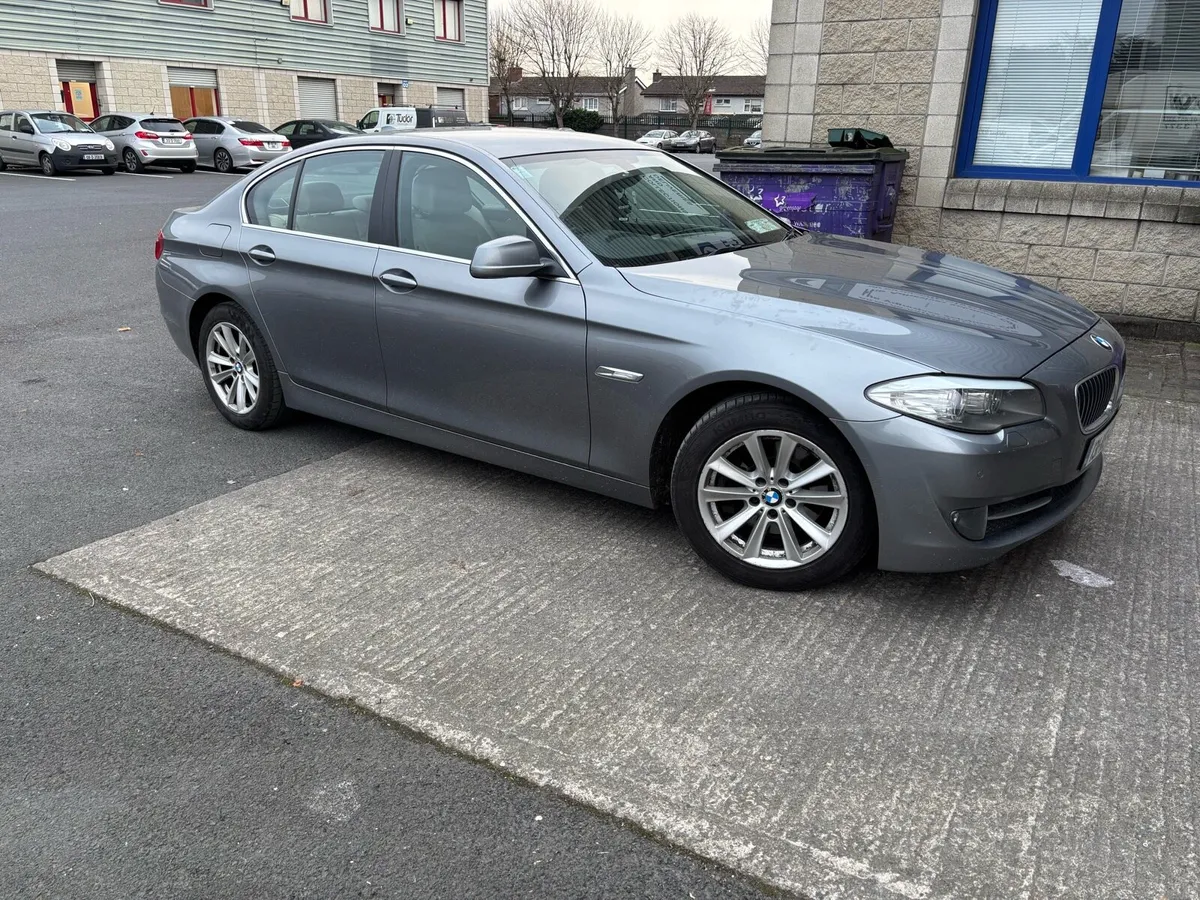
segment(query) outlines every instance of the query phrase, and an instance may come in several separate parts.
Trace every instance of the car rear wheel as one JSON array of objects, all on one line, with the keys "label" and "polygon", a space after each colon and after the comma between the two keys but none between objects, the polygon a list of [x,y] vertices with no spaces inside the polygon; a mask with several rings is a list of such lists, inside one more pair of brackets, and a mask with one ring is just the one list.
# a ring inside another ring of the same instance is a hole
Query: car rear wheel
[{"label": "car rear wheel", "polygon": [[228,173],[232,171],[234,167],[231,155],[225,149],[219,149],[215,152],[214,159],[214,166],[217,171],[223,173]]},{"label": "car rear wheel", "polygon": [[42,153],[39,158],[39,164],[41,171],[45,176],[51,177],[56,176],[58,169],[49,153]]},{"label": "car rear wheel", "polygon": [[2,156],[0,156],[0,171],[4,171],[7,169],[7,165],[4,160]]},{"label": "car rear wheel", "polygon": [[671,501],[679,526],[699,555],[729,578],[752,587],[790,591],[811,589],[844,576],[862,560],[872,544],[874,528],[869,487],[854,452],[831,424],[778,394],[760,393],[732,397],[709,410],[693,427],[680,446],[672,471]]},{"label": "car rear wheel", "polygon": [[145,168],[134,149],[128,148],[124,150],[122,158],[125,169],[131,173],[139,173]]},{"label": "car rear wheel", "polygon": [[200,365],[210,397],[223,416],[235,426],[248,430],[264,430],[277,425],[286,412],[280,379],[269,350],[250,316],[239,306],[233,303],[221,303],[209,312],[202,323],[198,344]]},{"label": "car rear wheel", "polygon": [[196,164],[193,162],[188,162],[181,165],[180,168],[181,172],[185,174],[189,174],[195,172],[196,168]]}]

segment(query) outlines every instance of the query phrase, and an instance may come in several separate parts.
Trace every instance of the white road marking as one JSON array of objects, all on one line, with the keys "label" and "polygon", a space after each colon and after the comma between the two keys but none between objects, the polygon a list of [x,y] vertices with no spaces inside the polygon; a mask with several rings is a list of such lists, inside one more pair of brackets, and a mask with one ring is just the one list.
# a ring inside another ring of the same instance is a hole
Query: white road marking
[{"label": "white road marking", "polygon": [[11,177],[19,177],[32,178],[56,182],[74,182],[75,178],[68,178],[60,176],[47,176],[38,174],[18,173],[5,171],[0,174]]},{"label": "white road marking", "polygon": [[1051,560],[1052,564],[1060,576],[1067,578],[1077,584],[1089,587],[1108,587],[1114,583],[1112,579],[1064,560]]},{"label": "white road marking", "polygon": [[176,176],[145,173],[137,173],[125,171],[121,171],[117,174],[126,175],[133,175],[139,177],[164,178],[169,179]]}]

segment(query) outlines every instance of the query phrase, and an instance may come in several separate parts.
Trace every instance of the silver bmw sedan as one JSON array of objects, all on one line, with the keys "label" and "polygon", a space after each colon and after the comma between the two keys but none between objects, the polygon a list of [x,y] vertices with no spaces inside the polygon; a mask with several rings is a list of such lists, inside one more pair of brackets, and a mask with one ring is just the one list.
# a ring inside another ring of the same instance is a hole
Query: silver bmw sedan
[{"label": "silver bmw sedan", "polygon": [[156,279],[163,317],[182,353],[197,364],[216,409],[238,428],[266,429],[297,409],[648,506],[668,504],[696,553],[730,578],[760,588],[800,591],[839,578],[864,561],[888,570],[933,572],[983,565],[1064,520],[1091,494],[1101,476],[1103,445],[1122,398],[1124,345],[1110,325],[1069,297],[1014,275],[937,253],[797,230],[719,182],[657,149],[590,135],[513,129],[471,129],[329,141],[270,164],[198,210],[174,212],[158,237]]}]

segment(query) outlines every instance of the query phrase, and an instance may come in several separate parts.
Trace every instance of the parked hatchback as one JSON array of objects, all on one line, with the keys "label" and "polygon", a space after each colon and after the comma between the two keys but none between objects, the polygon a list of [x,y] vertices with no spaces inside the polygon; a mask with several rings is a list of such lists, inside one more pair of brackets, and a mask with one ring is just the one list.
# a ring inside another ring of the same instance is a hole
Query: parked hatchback
[{"label": "parked hatchback", "polygon": [[116,173],[118,159],[113,142],[96,132],[80,119],[71,114],[57,111],[9,110],[0,112],[0,170],[8,166],[39,167],[44,175],[53,176],[61,172],[82,169],[96,169],[107,175]]},{"label": "parked hatchback", "polygon": [[1122,395],[1125,360],[1122,339],[1106,322],[1065,295],[1030,280],[941,253],[797,230],[722,183],[660,151],[598,136],[515,129],[350,138],[313,147],[227,190],[203,208],[174,213],[159,236],[157,284],[162,314],[179,349],[198,365],[212,402],[231,423],[246,430],[269,427],[291,407],[646,505],[669,504],[694,550],[721,572],[752,586],[779,589],[809,588],[843,575],[867,557],[883,569],[943,572],[989,562],[1066,519],[1095,489]]},{"label": "parked hatchback", "polygon": [[657,129],[646,133],[637,139],[636,143],[647,146],[663,149],[670,147],[674,139],[679,136],[675,131],[663,129]]},{"label": "parked hatchback", "polygon": [[274,129],[276,133],[288,138],[293,148],[299,148],[330,139],[351,136],[364,133],[359,129],[346,123],[330,119],[304,119],[290,121]]},{"label": "parked hatchback", "polygon": [[197,117],[183,122],[184,126],[193,136],[200,164],[211,166],[219,172],[228,173],[240,168],[256,167],[283,156],[292,148],[289,139],[256,122],[232,117]]},{"label": "parked hatchback", "polygon": [[761,147],[762,143],[762,134],[761,130],[757,130],[742,141],[744,147],[755,148]]},{"label": "parked hatchback", "polygon": [[130,113],[115,113],[99,117],[90,124],[92,128],[112,141],[126,170],[133,173],[141,172],[146,166],[162,166],[176,168],[186,173],[194,172],[197,164],[198,152],[191,134],[180,120],[162,115]]}]

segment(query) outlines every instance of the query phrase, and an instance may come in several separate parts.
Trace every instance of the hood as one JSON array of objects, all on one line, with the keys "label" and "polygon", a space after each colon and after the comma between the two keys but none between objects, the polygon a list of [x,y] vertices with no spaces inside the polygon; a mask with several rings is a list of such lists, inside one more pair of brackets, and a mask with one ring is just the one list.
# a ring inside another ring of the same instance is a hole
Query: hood
[{"label": "hood", "polygon": [[1017,276],[959,258],[912,248],[810,232],[788,241],[689,260],[620,270],[632,286],[646,294],[712,307],[827,334],[911,360],[942,372],[983,377],[1019,377],[1086,332],[1099,317],[1066,296]]},{"label": "hood", "polygon": [[62,132],[60,133],[44,133],[43,136],[49,139],[54,139],[63,140],[74,146],[87,145],[103,145],[108,139],[105,135],[97,133]]}]

